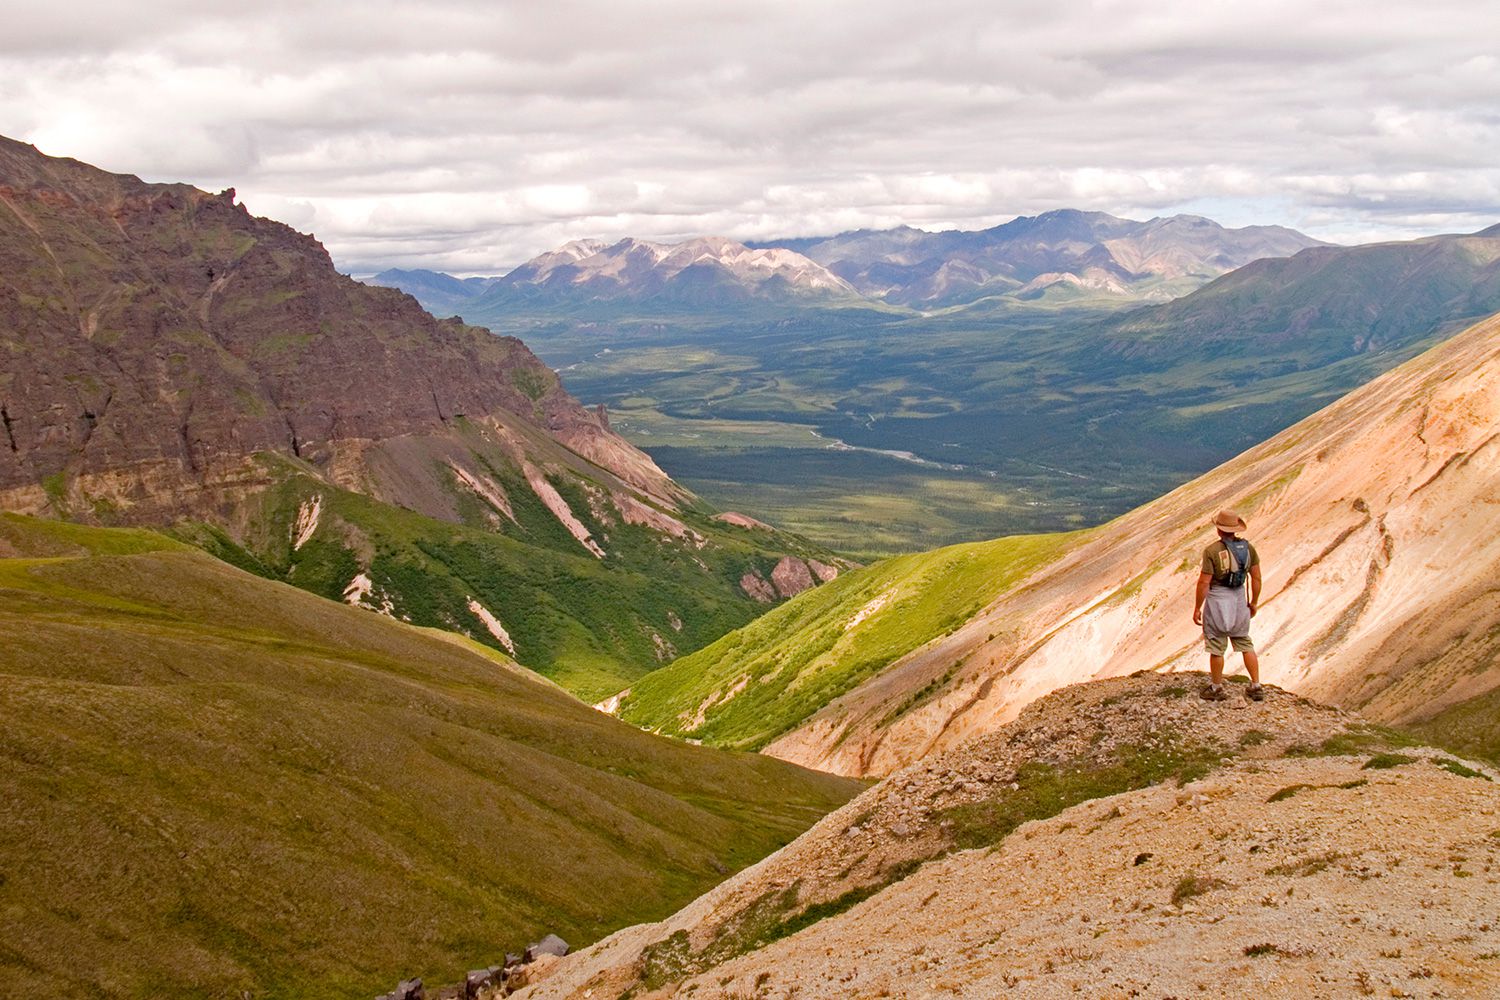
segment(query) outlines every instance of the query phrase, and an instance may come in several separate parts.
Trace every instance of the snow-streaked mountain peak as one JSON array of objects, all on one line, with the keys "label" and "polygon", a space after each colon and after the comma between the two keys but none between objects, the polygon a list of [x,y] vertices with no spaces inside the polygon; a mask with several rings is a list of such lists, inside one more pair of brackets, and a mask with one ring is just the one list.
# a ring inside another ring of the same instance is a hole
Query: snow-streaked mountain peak
[{"label": "snow-streaked mountain peak", "polygon": [[801,254],[784,248],[754,249],[724,237],[708,236],[671,244],[626,238],[610,245],[598,240],[577,240],[537,257],[511,272],[502,281],[514,287],[577,288],[601,295],[651,295],[666,291],[674,284],[727,284],[751,293],[855,295],[853,287],[826,268]]}]

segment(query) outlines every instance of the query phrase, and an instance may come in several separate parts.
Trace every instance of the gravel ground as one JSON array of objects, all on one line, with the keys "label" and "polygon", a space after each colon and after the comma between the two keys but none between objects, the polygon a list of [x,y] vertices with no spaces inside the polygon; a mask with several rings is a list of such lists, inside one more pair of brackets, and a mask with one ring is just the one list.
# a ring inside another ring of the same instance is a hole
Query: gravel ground
[{"label": "gravel ground", "polygon": [[[1068,687],[1032,705],[1013,724],[893,775],[780,851],[659,924],[629,928],[567,960],[523,997],[692,997],[1065,996],[1500,996],[1500,819],[1500,787],[1483,771],[1468,778],[1437,765],[1452,758],[1429,748],[1403,748],[1390,768],[1365,768],[1385,739],[1357,718],[1272,688],[1264,703],[1248,702],[1237,685],[1226,703],[1202,702],[1198,676],[1148,674]],[[1025,795],[1040,763],[1061,774],[1107,767],[1144,756],[1205,754],[1218,760],[1181,788],[1175,780],[1092,799],[994,838],[999,846],[964,851],[963,812]],[[853,889],[871,897],[757,950],[718,949],[769,898],[793,899],[793,909],[837,900]],[[642,986],[642,959],[676,932],[692,956],[674,977]]]}]

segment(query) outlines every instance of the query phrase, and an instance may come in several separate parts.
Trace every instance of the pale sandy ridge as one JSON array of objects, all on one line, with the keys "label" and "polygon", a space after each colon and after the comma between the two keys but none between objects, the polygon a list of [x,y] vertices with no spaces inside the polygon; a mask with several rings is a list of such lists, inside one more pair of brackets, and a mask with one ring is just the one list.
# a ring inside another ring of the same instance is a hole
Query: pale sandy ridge
[{"label": "pale sandy ridge", "polygon": [[[851,911],[689,980],[671,995],[711,998],[1000,997],[1234,996],[1276,998],[1347,996],[1471,997],[1500,995],[1500,839],[1494,838],[1500,794],[1490,782],[1447,774],[1425,757],[1389,772],[1362,771],[1363,756],[1276,762],[1254,772],[1219,775],[1179,789],[1163,785],[1082,805],[1020,831],[995,852],[969,851],[931,865]],[[1173,895],[1187,877],[1211,888],[1174,906]],[[1273,804],[1265,800],[1296,783],[1325,786]],[[1336,786],[1363,780],[1371,783],[1351,790]]]},{"label": "pale sandy ridge", "polygon": [[[1144,670],[1200,669],[1205,659],[1189,615],[1199,553],[1214,537],[1207,520],[1222,507],[1243,509],[1265,562],[1265,594],[1254,628],[1268,681],[1390,721],[1414,721],[1500,685],[1500,595],[1492,586],[1500,565],[1500,318],[1490,318],[1201,478],[1083,537],[1067,554],[1006,594],[960,629],[908,655],[771,744],[767,752],[805,765],[849,775],[884,774],[1007,722],[1032,700],[1068,683]],[[962,664],[936,698],[902,714],[911,694],[946,676],[954,664]]]},{"label": "pale sandy ridge", "polygon": [[[1011,725],[900,771],[827,818],[782,850],[725,882],[662,923],[628,928],[564,961],[545,981],[518,995],[531,998],[782,997],[972,996],[1062,996],[1199,995],[1356,996],[1370,983],[1384,996],[1477,996],[1500,987],[1500,790],[1489,770],[1427,748],[1401,748],[1399,757],[1380,759],[1383,736],[1354,717],[1273,689],[1268,702],[1203,703],[1192,676],[1145,675],[1072,686],[1035,703]],[[1153,760],[1202,760],[1192,781],[1130,782],[1009,833],[984,825],[1032,792],[1045,796],[1055,778]],[[766,930],[819,904],[829,915],[786,937]],[[1206,891],[1172,901],[1190,875]],[[998,848],[960,849],[978,831]]]}]

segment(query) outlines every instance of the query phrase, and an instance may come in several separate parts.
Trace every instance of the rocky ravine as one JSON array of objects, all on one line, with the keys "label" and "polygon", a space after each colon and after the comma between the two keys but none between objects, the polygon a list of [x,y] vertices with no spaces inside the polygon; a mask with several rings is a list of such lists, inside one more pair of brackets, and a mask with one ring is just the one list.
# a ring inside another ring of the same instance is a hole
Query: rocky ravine
[{"label": "rocky ravine", "polygon": [[546,980],[516,995],[528,998],[810,998],[970,996],[1473,996],[1500,991],[1500,790],[1490,769],[1403,741],[1348,715],[1273,689],[1267,702],[1202,703],[1195,676],[1147,674],[1066,688],[1031,706],[1008,726],[896,773],[774,855],[659,924],[631,927],[560,963]]},{"label": "rocky ravine", "polygon": [[[1225,506],[1243,510],[1266,567],[1262,607],[1253,627],[1267,680],[1385,721],[1414,722],[1500,686],[1500,599],[1493,585],[1500,562],[1500,318],[1491,317],[1202,477],[1082,537],[1061,558],[1033,574],[959,629],[906,656],[773,743],[766,752],[816,768],[854,775],[884,774],[1007,722],[1033,700],[1066,684],[1139,670],[1202,668],[1201,636],[1188,620],[1199,552],[1214,538],[1207,519]],[[934,684],[940,693],[908,711],[912,694]]]}]

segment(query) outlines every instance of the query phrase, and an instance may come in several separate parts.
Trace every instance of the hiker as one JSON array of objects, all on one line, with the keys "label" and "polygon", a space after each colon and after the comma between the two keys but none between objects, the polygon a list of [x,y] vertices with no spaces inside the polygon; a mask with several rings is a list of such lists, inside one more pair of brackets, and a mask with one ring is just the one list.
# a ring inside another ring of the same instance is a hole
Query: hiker
[{"label": "hiker", "polygon": [[1241,653],[1251,682],[1245,695],[1256,702],[1265,699],[1260,681],[1258,658],[1249,634],[1251,620],[1257,612],[1262,583],[1260,562],[1254,546],[1238,535],[1247,529],[1246,522],[1236,512],[1220,511],[1213,522],[1220,538],[1203,551],[1192,620],[1202,626],[1210,661],[1211,682],[1201,695],[1205,700],[1222,701],[1228,697],[1223,682],[1226,648],[1231,644],[1234,651]]}]

